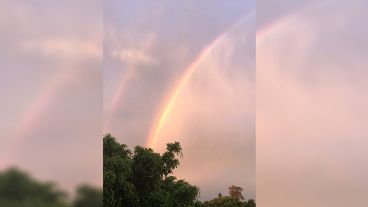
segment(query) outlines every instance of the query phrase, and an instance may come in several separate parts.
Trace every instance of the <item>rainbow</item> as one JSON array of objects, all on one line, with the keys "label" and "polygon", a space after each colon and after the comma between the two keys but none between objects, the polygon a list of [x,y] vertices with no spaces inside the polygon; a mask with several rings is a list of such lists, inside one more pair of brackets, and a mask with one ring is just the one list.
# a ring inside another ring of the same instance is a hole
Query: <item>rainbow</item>
[{"label": "rainbow", "polygon": [[[161,109],[157,119],[155,120],[148,137],[146,146],[150,147],[154,147],[156,143],[158,137],[177,98],[191,77],[198,67],[202,62],[211,52],[227,34],[227,32],[225,32],[208,45],[194,60],[187,68],[179,79],[174,85],[173,90],[169,92]],[[286,20],[294,18],[298,13],[303,11],[310,7],[315,6],[315,4],[308,4],[301,7],[295,10],[289,14],[282,17],[260,29],[256,33],[256,44],[264,41],[271,33],[279,28]],[[228,31],[235,27],[237,27],[242,24],[243,20],[244,20],[255,15],[255,13],[253,12],[247,16],[239,21],[227,30]],[[325,4],[328,1],[324,1]]]},{"label": "rainbow", "polygon": [[[215,47],[221,40],[226,35],[221,35],[213,41],[196,57],[194,62],[190,64],[181,77],[174,88],[175,90],[171,91],[167,104],[165,104],[165,108],[162,112],[160,116],[161,117],[158,122],[157,129],[148,140],[155,140],[155,136],[160,132],[163,125],[177,97],[201,62],[208,56]],[[121,102],[126,86],[133,75],[131,71],[129,74],[124,75],[121,79],[119,83],[118,89],[114,95],[112,101],[111,107],[104,120],[104,125],[103,130],[106,134],[110,129],[111,122],[113,114],[118,108]],[[150,144],[147,145],[150,146]]]},{"label": "rainbow", "polygon": [[165,103],[160,111],[158,118],[154,123],[155,123],[152,128],[146,145],[150,147],[154,147],[157,137],[161,131],[172,108],[176,100],[183,89],[198,67],[203,61],[213,50],[222,40],[225,36],[225,34],[222,34],[209,44],[206,48],[202,50],[192,63],[186,68],[184,72],[179,79],[175,84],[172,91],[170,91],[166,99]]},{"label": "rainbow", "polygon": [[241,25],[246,20],[250,17],[255,16],[255,12],[251,12],[242,18],[223,32],[222,34],[215,39],[199,53],[191,64],[186,68],[184,72],[180,77],[178,81],[174,85],[173,90],[170,91],[164,100],[166,100],[162,106],[160,112],[157,117],[150,131],[147,141],[146,146],[151,147],[155,147],[156,142],[160,133],[175,102],[178,97],[189,80],[198,68],[199,66],[213,50],[228,34],[228,32]]}]

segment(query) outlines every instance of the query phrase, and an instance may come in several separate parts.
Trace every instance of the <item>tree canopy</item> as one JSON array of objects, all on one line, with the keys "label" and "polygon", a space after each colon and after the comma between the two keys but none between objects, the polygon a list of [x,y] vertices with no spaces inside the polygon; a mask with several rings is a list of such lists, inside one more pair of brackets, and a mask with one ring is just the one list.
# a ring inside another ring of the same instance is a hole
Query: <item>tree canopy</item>
[{"label": "tree canopy", "polygon": [[229,189],[229,193],[230,197],[240,200],[244,200],[245,199],[243,195],[242,194],[243,188],[236,186],[233,185],[228,188]]},{"label": "tree canopy", "polygon": [[255,200],[245,200],[243,194],[243,188],[233,185],[228,188],[229,192],[229,196],[223,196],[220,192],[217,198],[203,202],[199,200],[199,188],[183,180],[178,179],[172,175],[174,169],[180,165],[179,158],[183,155],[180,143],[176,142],[167,144],[166,151],[162,154],[154,152],[152,149],[136,146],[132,152],[126,145],[118,143],[115,138],[108,134],[103,137],[103,179],[104,190],[86,185],[81,185],[77,188],[75,198],[70,200],[66,193],[58,188],[55,184],[48,182],[41,182],[33,178],[25,172],[15,168],[11,168],[0,173],[0,206],[13,207],[127,207],[256,207]]},{"label": "tree canopy", "polygon": [[199,199],[199,188],[183,180],[178,179],[172,175],[174,169],[180,165],[179,158],[183,155],[180,143],[176,142],[167,144],[166,151],[162,154],[154,152],[151,148],[145,148],[137,145],[132,153],[126,145],[118,143],[114,137],[108,134],[103,137],[103,157],[104,188],[103,197],[105,207],[255,207],[255,203],[252,199],[246,202],[242,194],[243,188],[239,187],[233,185],[229,187],[229,196],[223,196],[220,192],[219,197],[203,203]]},{"label": "tree canopy", "polygon": [[173,206],[182,207],[193,206],[197,200],[199,195],[199,189],[183,180],[179,180],[175,177],[171,175],[173,171],[179,164],[178,156],[182,156],[182,149],[178,142],[167,144],[167,150],[162,155],[153,151],[152,149],[139,146],[134,147],[134,153],[128,149],[126,145],[118,143],[115,138],[108,134],[103,137],[104,162],[103,164],[104,178],[104,206],[109,207],[128,207],[132,206],[143,207],[169,207]]}]

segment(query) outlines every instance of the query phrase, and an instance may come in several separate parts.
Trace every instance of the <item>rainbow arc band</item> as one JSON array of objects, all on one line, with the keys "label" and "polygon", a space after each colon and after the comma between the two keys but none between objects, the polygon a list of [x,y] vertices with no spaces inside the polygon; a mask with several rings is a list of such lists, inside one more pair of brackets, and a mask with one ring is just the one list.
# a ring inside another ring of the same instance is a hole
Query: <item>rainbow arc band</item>
[{"label": "rainbow arc band", "polygon": [[163,127],[170,112],[171,111],[176,100],[181,93],[183,89],[192,76],[199,67],[199,66],[213,50],[224,38],[227,34],[222,34],[209,44],[206,48],[202,50],[192,63],[186,68],[184,72],[176,83],[172,90],[167,97],[165,103],[162,108],[158,116],[159,118],[153,123],[155,123],[152,128],[146,145],[149,147],[154,147],[156,141],[158,136],[162,130]]}]

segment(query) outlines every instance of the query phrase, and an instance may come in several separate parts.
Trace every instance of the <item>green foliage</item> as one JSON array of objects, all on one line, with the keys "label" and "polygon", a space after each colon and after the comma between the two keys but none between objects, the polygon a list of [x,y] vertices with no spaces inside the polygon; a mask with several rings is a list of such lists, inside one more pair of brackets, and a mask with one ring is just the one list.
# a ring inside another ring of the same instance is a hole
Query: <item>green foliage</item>
[{"label": "green foliage", "polygon": [[230,196],[223,196],[225,197],[220,197],[213,199],[209,201],[204,202],[202,206],[200,207],[256,207],[255,201],[254,200],[244,201],[240,201],[240,200]]},{"label": "green foliage", "polygon": [[164,176],[166,176],[172,173],[172,170],[176,168],[179,164],[179,160],[174,156],[182,156],[182,149],[179,142],[174,142],[176,143],[171,143],[167,144],[167,150],[162,156],[163,168],[163,172]]},{"label": "green foliage", "polygon": [[194,200],[198,197],[199,193],[199,189],[196,187],[191,185],[187,182],[183,180],[176,180],[176,177],[172,176],[168,176],[170,177],[166,177],[163,181],[162,187],[162,191],[166,198],[166,205],[164,206],[186,206],[194,206],[196,200]]},{"label": "green foliage", "polygon": [[242,202],[238,199],[234,198],[230,196],[224,196],[222,197],[216,198],[212,200],[208,201],[207,201],[204,203],[206,207],[243,207],[243,202]]},{"label": "green foliage", "polygon": [[103,142],[103,184],[104,188],[103,195],[103,200],[104,206],[118,207],[119,206],[138,206],[138,202],[139,202],[135,187],[132,181],[133,170],[132,166],[133,166],[132,154],[126,145],[122,145],[116,142],[115,138],[114,138],[109,134],[104,137]]},{"label": "green foliage", "polygon": [[102,207],[103,205],[103,200],[102,190],[92,187],[85,185],[81,185],[77,190],[77,195],[75,200],[73,204],[73,207]]},{"label": "green foliage", "polygon": [[139,146],[135,147],[133,153],[128,149],[126,145],[119,144],[114,137],[108,134],[103,137],[104,161],[103,165],[104,179],[104,207],[191,207],[197,205],[194,203],[200,204],[197,200],[199,193],[199,189],[195,186],[193,186],[183,180],[178,180],[174,177],[170,175],[179,164],[178,156],[182,156],[182,148],[178,142],[168,144],[166,152],[162,154],[156,153],[152,149]]},{"label": "green foliage", "polygon": [[109,133],[103,137],[104,161],[103,167],[104,177],[104,206],[107,207],[255,207],[255,203],[253,200],[245,201],[242,193],[243,189],[233,185],[229,187],[229,196],[222,196],[221,192],[218,197],[204,203],[198,200],[199,194],[199,189],[183,180],[179,180],[175,177],[171,175],[173,171],[180,164],[178,157],[182,157],[182,149],[179,142],[167,144],[166,151],[162,155],[151,150],[153,149],[136,146],[133,153],[128,149],[126,145],[120,144]]},{"label": "green foliage", "polygon": [[51,183],[42,183],[38,182],[32,178],[27,174],[15,168],[12,168],[0,173],[0,206],[15,207],[63,207],[67,206],[65,201],[66,199],[66,194],[59,190]]},{"label": "green foliage", "polygon": [[51,183],[45,183],[35,180],[27,174],[15,168],[12,168],[0,173],[0,206],[15,207],[101,207],[103,201],[104,207],[255,207],[256,204],[254,200],[243,201],[242,188],[233,185],[229,187],[229,196],[223,196],[220,192],[217,198],[204,202],[198,201],[199,193],[199,189],[183,180],[179,180],[175,177],[171,175],[174,169],[180,164],[178,157],[182,157],[182,148],[178,142],[167,144],[166,152],[161,155],[148,148],[137,146],[132,153],[126,145],[120,144],[110,134],[104,135],[103,144],[104,156],[103,163],[104,191],[96,188],[85,185],[80,186],[77,190],[75,200],[68,205],[66,193],[57,189],[55,185]]},{"label": "green foliage", "polygon": [[244,201],[241,200],[245,200],[243,195],[242,194],[243,188],[236,186],[233,185],[228,188],[229,190],[229,195],[231,196],[224,196],[220,193],[219,192],[218,197],[211,200],[203,203],[203,207],[255,207],[256,205],[254,200]]},{"label": "green foliage", "polygon": [[162,206],[158,204],[163,203],[163,199],[160,194],[160,186],[162,179],[162,168],[163,168],[160,154],[153,152],[153,150],[137,146],[134,151],[134,154],[132,158],[133,162],[132,169],[132,179],[131,181],[134,186],[136,190],[137,195],[139,198],[139,206]]}]

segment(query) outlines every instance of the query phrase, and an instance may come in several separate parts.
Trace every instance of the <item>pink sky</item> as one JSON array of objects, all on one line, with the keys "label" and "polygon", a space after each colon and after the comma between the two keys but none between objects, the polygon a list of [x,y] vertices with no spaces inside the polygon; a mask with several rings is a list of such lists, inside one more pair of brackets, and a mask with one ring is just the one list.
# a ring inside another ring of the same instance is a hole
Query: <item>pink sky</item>
[{"label": "pink sky", "polygon": [[[323,207],[354,206],[365,206],[367,202],[367,172],[368,172],[366,151],[368,143],[365,138],[368,134],[366,124],[368,120],[367,71],[367,58],[362,54],[367,54],[367,27],[362,27],[366,15],[362,7],[368,5],[363,1],[351,1],[322,1],[318,3],[304,5],[295,12],[291,11],[278,20],[273,20],[271,25],[257,36],[257,199],[257,205],[279,207],[284,206],[296,207],[319,206]],[[257,15],[267,15],[257,8]]]}]

